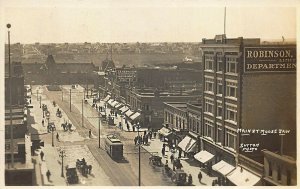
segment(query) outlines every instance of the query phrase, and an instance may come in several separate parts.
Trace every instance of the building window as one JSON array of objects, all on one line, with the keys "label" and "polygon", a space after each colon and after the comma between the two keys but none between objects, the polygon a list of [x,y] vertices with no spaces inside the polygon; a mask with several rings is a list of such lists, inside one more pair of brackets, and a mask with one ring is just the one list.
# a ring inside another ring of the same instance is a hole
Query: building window
[{"label": "building window", "polygon": [[223,113],[222,112],[223,108],[222,103],[223,102],[219,101],[217,103],[217,117],[222,118]]},{"label": "building window", "polygon": [[212,56],[205,56],[205,70],[213,71],[213,67],[214,57]]},{"label": "building window", "polygon": [[222,97],[223,90],[223,86],[222,88],[223,83],[222,85],[222,79],[221,78],[217,78],[217,94],[220,94]]},{"label": "building window", "polygon": [[168,122],[168,114],[169,113],[165,112],[165,122]]},{"label": "building window", "polygon": [[215,134],[217,134],[216,138],[216,142],[220,144],[221,144],[222,140],[222,128],[221,124],[218,124],[217,122],[217,133]]},{"label": "building window", "polygon": [[237,73],[237,58],[235,57],[227,57],[226,60],[226,72],[229,73]]},{"label": "building window", "polygon": [[205,118],[204,131],[204,136],[208,137],[209,138],[212,140],[213,140],[213,129],[214,131],[213,121],[206,119]]},{"label": "building window", "polygon": [[272,176],[272,164],[273,163],[269,162],[269,172],[268,174],[271,178]]},{"label": "building window", "polygon": [[222,61],[223,57],[217,57],[217,72],[221,72],[222,74],[223,70],[223,59]]},{"label": "building window", "polygon": [[226,81],[226,96],[231,97],[237,98],[237,83],[235,82],[230,81]]},{"label": "building window", "polygon": [[205,112],[213,114],[213,109],[214,103],[212,99],[206,98],[205,99]]},{"label": "building window", "polygon": [[281,169],[279,165],[278,167],[277,176],[277,180],[280,181],[281,181]]},{"label": "building window", "polygon": [[232,150],[235,151],[236,143],[236,136],[237,136],[235,131],[229,130],[231,129],[226,129],[226,141],[225,139],[226,143],[224,144]]},{"label": "building window", "polygon": [[290,186],[291,184],[291,173],[288,169],[287,171],[287,185]]},{"label": "building window", "polygon": [[225,119],[231,121],[235,122],[236,124],[237,120],[237,106],[233,105],[226,104],[226,115]]},{"label": "building window", "polygon": [[214,82],[213,78],[205,77],[205,91],[212,92],[213,92],[213,86]]}]

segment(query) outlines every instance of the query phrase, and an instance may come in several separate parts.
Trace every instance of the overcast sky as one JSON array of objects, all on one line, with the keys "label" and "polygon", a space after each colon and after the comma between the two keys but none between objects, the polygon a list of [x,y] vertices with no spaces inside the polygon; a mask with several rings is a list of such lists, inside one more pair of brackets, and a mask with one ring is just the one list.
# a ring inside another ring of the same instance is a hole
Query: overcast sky
[{"label": "overcast sky", "polygon": [[[224,30],[224,7],[222,4],[218,6],[212,6],[209,4],[194,4],[198,1],[189,1],[191,4],[151,4],[147,3],[141,4],[124,4],[117,1],[110,3],[106,1],[102,4],[97,1],[91,0],[84,4],[82,0],[76,0],[71,3],[60,3],[56,1],[45,1],[48,3],[38,4],[7,4],[2,14],[4,23],[11,23],[11,43],[18,42],[24,43],[45,42],[151,42],[198,42],[205,38],[212,38],[217,34],[222,34]],[[249,6],[238,7],[227,4],[226,25],[226,35],[229,37],[258,37],[264,39],[280,39],[283,35],[286,39],[291,38],[296,38],[296,9],[292,7],[271,7],[266,5],[257,7]]]}]

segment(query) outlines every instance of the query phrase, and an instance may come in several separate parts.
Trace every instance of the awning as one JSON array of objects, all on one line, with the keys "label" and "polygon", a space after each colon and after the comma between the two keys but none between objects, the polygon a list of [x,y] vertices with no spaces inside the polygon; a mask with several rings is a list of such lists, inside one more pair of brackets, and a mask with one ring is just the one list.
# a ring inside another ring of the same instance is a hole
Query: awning
[{"label": "awning", "polygon": [[114,107],[118,109],[122,107],[124,105],[121,103],[119,103]]},{"label": "awning", "polygon": [[210,160],[214,157],[214,155],[204,150],[202,151],[201,151],[194,155],[194,158],[202,163],[205,163]]},{"label": "awning", "polygon": [[108,95],[102,100],[106,102],[110,99],[110,97],[112,96]]},{"label": "awning", "polygon": [[227,178],[234,184],[238,186],[253,186],[259,182],[261,178],[253,173],[239,166],[237,168],[230,173],[228,174]]},{"label": "awning", "polygon": [[193,139],[187,135],[178,145],[178,147],[180,147],[183,151],[188,152],[192,152],[194,149],[195,144],[196,146],[196,140]]},{"label": "awning", "polygon": [[166,137],[167,136],[171,134],[171,130],[165,127],[163,127],[159,130],[157,131],[162,135]]},{"label": "awning", "polygon": [[132,121],[139,117],[141,114],[138,112],[134,113],[134,114],[130,116],[130,118]]},{"label": "awning", "polygon": [[233,170],[235,169],[235,167],[222,160],[220,161],[214,165],[212,167],[213,170],[218,172],[225,176]]},{"label": "awning", "polygon": [[125,115],[128,117],[129,117],[135,113],[129,109],[130,110],[126,111]]},{"label": "awning", "polygon": [[110,105],[111,105],[111,103],[115,100],[111,99],[110,100],[109,99],[107,103]]},{"label": "awning", "polygon": [[115,101],[111,103],[111,106],[114,107],[120,102],[117,101]]},{"label": "awning", "polygon": [[128,110],[130,109],[126,106],[122,106],[124,107],[120,108],[120,111],[123,113],[127,111]]}]

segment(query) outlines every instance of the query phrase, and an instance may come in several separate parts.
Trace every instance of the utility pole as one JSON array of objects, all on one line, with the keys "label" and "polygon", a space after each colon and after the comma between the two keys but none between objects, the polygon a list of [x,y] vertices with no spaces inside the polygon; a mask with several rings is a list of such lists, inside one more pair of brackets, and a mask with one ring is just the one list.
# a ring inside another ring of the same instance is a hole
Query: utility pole
[{"label": "utility pole", "polygon": [[14,153],[13,136],[13,132],[12,115],[12,81],[11,68],[11,64],[10,43],[10,33],[9,29],[11,28],[11,24],[7,24],[8,32],[8,51],[9,57],[8,55],[9,63],[8,65],[9,69],[9,101],[10,109],[9,107],[10,113],[10,132],[11,146],[10,144],[11,150],[11,168],[14,168]]},{"label": "utility pole", "polygon": [[98,146],[99,144],[99,148],[101,148],[100,141],[101,136],[100,138],[101,134],[100,130],[101,124],[100,112],[99,110],[98,116],[99,122],[98,129],[99,137],[98,144],[99,142]]},{"label": "utility pole", "polygon": [[82,127],[84,127],[84,120],[83,111],[84,103],[84,99],[82,99]]},{"label": "utility pole", "polygon": [[100,138],[101,134],[101,128],[100,130],[101,126],[101,114],[102,113],[98,112],[98,116],[96,117],[86,117],[89,118],[98,118],[99,122],[98,123],[98,136],[99,134],[98,139],[98,147],[101,148],[101,142],[100,144],[101,140]]},{"label": "utility pole", "polygon": [[60,149],[60,150],[59,154],[60,152],[59,157],[61,157],[62,162],[61,165],[62,165],[61,168],[61,177],[64,177],[64,170],[63,172],[64,168],[64,164],[63,161],[65,156],[66,158],[65,151],[62,149]]},{"label": "utility pole", "polygon": [[[139,171],[138,172],[139,176],[138,180],[139,178],[138,182],[138,186],[141,186],[141,154],[140,147],[140,143],[139,141],[138,150],[138,167]],[[139,129],[140,129],[140,125],[138,122],[137,126],[138,134],[139,139],[140,138]]]},{"label": "utility pole", "polygon": [[70,90],[70,113],[71,111],[71,88]]},{"label": "utility pole", "polygon": [[226,8],[225,6],[224,15],[224,36],[226,33]]}]

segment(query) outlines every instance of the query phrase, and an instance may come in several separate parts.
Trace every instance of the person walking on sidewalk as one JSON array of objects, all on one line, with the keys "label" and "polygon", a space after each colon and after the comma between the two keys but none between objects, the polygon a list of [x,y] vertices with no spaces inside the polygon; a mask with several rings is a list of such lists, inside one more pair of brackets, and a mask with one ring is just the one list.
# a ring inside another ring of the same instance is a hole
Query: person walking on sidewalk
[{"label": "person walking on sidewalk", "polygon": [[44,119],[42,119],[42,126],[44,126]]},{"label": "person walking on sidewalk", "polygon": [[134,140],[135,145],[137,145],[138,137],[135,137]]},{"label": "person walking on sidewalk", "polygon": [[130,131],[130,128],[128,122],[127,125],[127,130]]},{"label": "person walking on sidewalk", "polygon": [[57,141],[59,141],[59,136],[58,131],[56,137]]},{"label": "person walking on sidewalk", "polygon": [[44,157],[44,152],[42,150],[40,153],[41,160],[44,161],[43,159]]},{"label": "person walking on sidewalk", "polygon": [[49,182],[50,182],[50,178],[51,174],[49,170],[46,172],[46,174],[48,181]]},{"label": "person walking on sidewalk", "polygon": [[200,170],[198,175],[199,183],[201,183],[202,175],[201,171]]},{"label": "person walking on sidewalk", "polygon": [[165,148],[163,146],[162,151],[162,155],[164,158],[165,154]]},{"label": "person walking on sidewalk", "polygon": [[91,138],[92,134],[91,129],[89,129],[89,138]]}]

